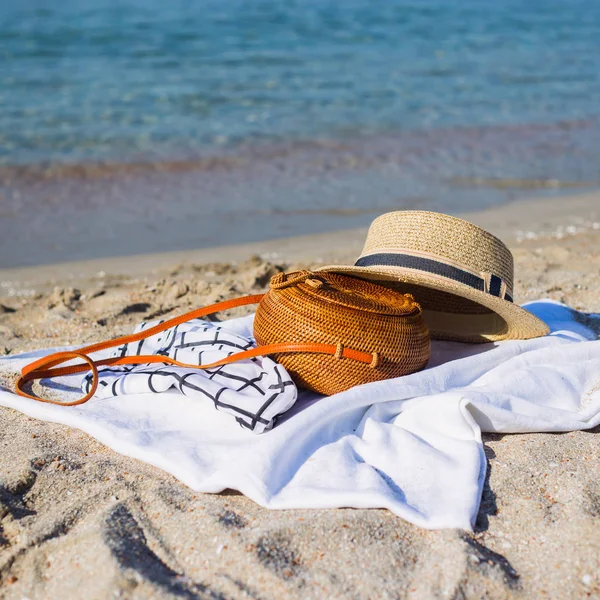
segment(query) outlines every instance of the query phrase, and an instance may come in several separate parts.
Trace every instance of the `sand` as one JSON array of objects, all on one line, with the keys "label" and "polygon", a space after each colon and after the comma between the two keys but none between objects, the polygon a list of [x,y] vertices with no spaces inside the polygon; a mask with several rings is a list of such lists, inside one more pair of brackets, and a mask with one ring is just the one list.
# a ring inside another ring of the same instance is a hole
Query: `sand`
[{"label": "sand", "polygon": [[[78,430],[31,419],[15,411],[0,408],[0,598],[195,598],[218,599],[355,598],[600,598],[600,429],[563,434],[484,435],[489,474],[475,531],[422,531],[384,510],[311,510],[267,511],[234,491],[217,495],[197,494],[157,468],[119,455]],[[136,322],[159,316],[170,316],[214,301],[264,289],[274,272],[336,261],[352,261],[359,252],[366,231],[356,230],[223,248],[102,260],[0,271],[0,354],[16,353],[36,348],[90,342],[129,332]],[[575,197],[524,201],[467,217],[500,235],[508,242],[516,258],[516,301],[521,302],[543,297],[555,298],[589,314],[587,321],[600,334],[600,260],[600,194],[592,193]],[[3,385],[10,385],[12,377],[4,376]]]}]

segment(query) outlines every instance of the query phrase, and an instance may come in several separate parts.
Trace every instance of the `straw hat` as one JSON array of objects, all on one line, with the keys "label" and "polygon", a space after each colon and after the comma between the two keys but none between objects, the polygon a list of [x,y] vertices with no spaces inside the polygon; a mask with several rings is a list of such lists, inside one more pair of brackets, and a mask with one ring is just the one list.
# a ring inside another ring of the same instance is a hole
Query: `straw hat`
[{"label": "straw hat", "polygon": [[422,307],[427,324],[433,338],[469,342],[486,342],[510,339],[526,339],[547,335],[549,327],[534,315],[513,303],[513,285],[514,263],[512,254],[503,242],[488,232],[464,220],[439,213],[424,211],[398,211],[381,215],[371,223],[363,251],[354,266],[327,266],[317,270],[347,274],[375,281],[386,282],[400,292],[413,294]]}]

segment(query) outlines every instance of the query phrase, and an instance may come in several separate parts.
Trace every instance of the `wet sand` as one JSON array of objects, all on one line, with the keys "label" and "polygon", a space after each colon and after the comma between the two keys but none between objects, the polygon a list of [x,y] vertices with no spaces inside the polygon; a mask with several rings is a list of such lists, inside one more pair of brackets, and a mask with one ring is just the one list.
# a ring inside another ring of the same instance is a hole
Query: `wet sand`
[{"label": "wet sand", "polygon": [[[382,510],[316,510],[266,511],[235,492],[212,495],[195,493],[158,469],[119,455],[77,430],[31,419],[15,411],[0,408],[0,598],[81,598],[135,598],[268,599],[304,598],[394,599],[399,598],[600,598],[600,430],[548,435],[484,435],[488,476],[475,532],[421,530]],[[171,316],[214,301],[264,289],[274,272],[329,262],[352,262],[361,250],[364,228],[246,245],[0,270],[0,353],[16,353],[41,347],[86,343],[129,332],[138,321],[161,316]],[[516,257],[516,302],[552,297],[588,314],[586,321],[600,333],[600,193],[569,197],[527,200],[467,216],[505,239]],[[4,373],[0,382],[10,386],[14,374]]]},{"label": "wet sand", "polygon": [[341,141],[321,140],[252,144],[210,155],[158,162],[118,162],[0,166],[0,268],[192,250],[366,227],[377,214],[393,210],[424,209],[458,214],[500,206],[529,195],[548,196],[600,188],[600,177],[597,170],[598,125],[575,121],[545,125],[437,128],[430,131],[410,131],[349,138]]}]

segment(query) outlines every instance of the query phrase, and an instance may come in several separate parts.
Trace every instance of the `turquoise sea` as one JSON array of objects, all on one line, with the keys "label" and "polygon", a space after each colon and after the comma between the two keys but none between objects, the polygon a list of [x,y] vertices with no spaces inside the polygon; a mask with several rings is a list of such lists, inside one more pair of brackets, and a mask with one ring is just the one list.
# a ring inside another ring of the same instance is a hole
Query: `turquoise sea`
[{"label": "turquoise sea", "polygon": [[477,127],[596,120],[600,113],[600,2],[593,0],[281,0],[24,0],[0,3],[0,160],[4,165],[53,161],[172,159],[242,144],[288,140],[339,139],[381,132],[423,130],[461,126]]},{"label": "turquoise sea", "polygon": [[407,208],[423,208],[455,213],[479,209],[535,194],[556,194],[600,187],[600,0],[151,0],[22,0],[0,2],[0,267],[212,246],[367,225],[378,212]]}]

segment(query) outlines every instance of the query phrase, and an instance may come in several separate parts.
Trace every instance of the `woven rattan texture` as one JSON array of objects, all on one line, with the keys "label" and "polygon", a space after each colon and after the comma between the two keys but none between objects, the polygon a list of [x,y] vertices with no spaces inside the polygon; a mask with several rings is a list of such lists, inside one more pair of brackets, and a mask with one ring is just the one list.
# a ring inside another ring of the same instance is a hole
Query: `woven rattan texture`
[{"label": "woven rattan texture", "polygon": [[466,221],[445,214],[423,211],[398,211],[385,214],[375,219],[371,225],[362,255],[378,252],[384,252],[388,249],[397,248],[400,239],[402,248],[428,254],[446,259],[454,263],[462,264],[477,273],[492,273],[502,278],[512,291],[513,284],[514,261],[510,251],[503,242],[488,232]]},{"label": "woven rattan texture", "polygon": [[328,355],[304,353],[274,355],[275,360],[282,364],[300,387],[328,395],[334,394],[364,383],[401,376],[418,370],[426,366],[430,353],[430,338],[419,304],[410,297],[369,281],[332,273],[320,273],[311,275],[288,286],[282,285],[282,276],[275,276],[272,287],[259,304],[254,323],[254,335],[259,346],[277,342],[341,344],[347,348],[378,354],[378,365],[374,367],[351,360]]}]

